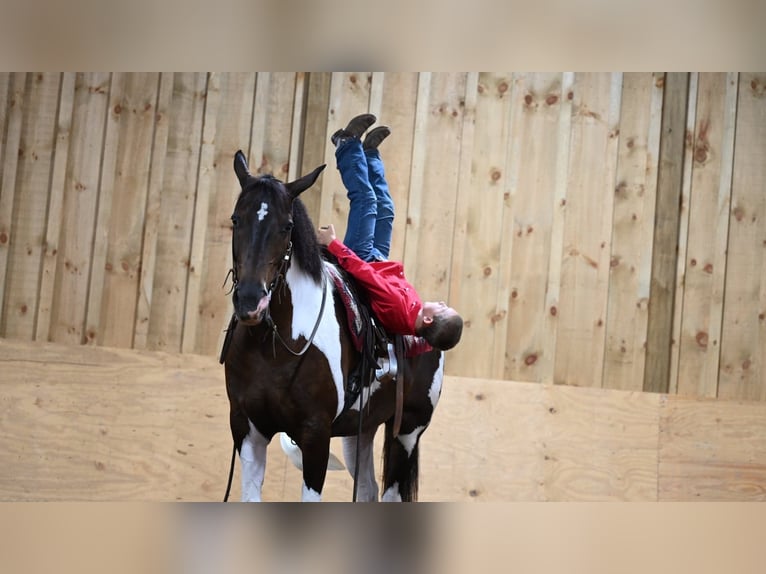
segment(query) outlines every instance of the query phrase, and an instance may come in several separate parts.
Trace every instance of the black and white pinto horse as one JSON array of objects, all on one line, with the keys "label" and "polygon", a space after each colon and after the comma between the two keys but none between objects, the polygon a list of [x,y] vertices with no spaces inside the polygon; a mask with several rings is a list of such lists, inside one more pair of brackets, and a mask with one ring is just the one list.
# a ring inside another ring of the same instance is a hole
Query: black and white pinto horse
[{"label": "black and white pinto horse", "polygon": [[[325,165],[288,184],[269,176],[254,177],[249,171],[245,156],[240,150],[234,157],[234,170],[242,188],[232,216],[233,296],[234,315],[222,356],[230,405],[230,428],[241,465],[242,501],[260,501],[266,466],[267,445],[277,432],[287,433],[302,451],[303,480],[302,501],[320,501],[325,480],[332,436],[342,436],[344,459],[351,476],[357,476],[358,501],[377,501],[379,493],[373,458],[373,440],[378,426],[385,424],[382,487],[382,501],[417,501],[419,439],[429,424],[440,394],[443,377],[443,354],[437,349],[408,358],[398,370],[405,375],[404,396],[399,433],[394,437],[395,384],[375,381],[350,404],[346,404],[346,384],[362,358],[352,338],[345,308],[331,274],[333,264],[323,257],[314,228],[299,195],[314,184]],[[362,416],[361,432],[357,440],[360,412]]]}]

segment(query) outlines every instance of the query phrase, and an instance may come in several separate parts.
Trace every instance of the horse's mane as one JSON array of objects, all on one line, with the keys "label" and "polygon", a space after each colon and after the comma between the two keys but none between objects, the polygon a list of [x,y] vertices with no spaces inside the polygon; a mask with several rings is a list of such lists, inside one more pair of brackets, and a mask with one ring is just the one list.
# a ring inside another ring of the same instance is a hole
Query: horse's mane
[{"label": "horse's mane", "polygon": [[294,225],[292,233],[293,250],[295,257],[303,271],[313,278],[317,283],[321,282],[323,275],[323,263],[313,223],[303,203],[299,197],[293,201],[293,221]]}]

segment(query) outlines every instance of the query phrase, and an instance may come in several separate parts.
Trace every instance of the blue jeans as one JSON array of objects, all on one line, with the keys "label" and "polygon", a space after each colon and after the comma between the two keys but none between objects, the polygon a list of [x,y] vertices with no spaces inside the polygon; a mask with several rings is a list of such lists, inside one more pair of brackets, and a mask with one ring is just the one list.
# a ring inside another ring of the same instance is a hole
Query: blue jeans
[{"label": "blue jeans", "polygon": [[361,140],[354,138],[349,138],[338,145],[336,152],[337,167],[346,190],[350,204],[346,234],[343,243],[365,261],[387,260],[389,256],[394,216],[394,205],[385,176],[383,162],[377,149],[363,150]]}]

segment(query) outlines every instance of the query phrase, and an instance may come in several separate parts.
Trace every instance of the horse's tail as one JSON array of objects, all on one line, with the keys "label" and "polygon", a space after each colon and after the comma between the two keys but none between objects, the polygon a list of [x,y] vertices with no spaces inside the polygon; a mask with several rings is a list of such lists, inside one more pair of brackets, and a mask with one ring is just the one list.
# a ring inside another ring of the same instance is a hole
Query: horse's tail
[{"label": "horse's tail", "polygon": [[418,498],[419,468],[419,441],[416,441],[410,452],[406,450],[401,441],[393,436],[393,421],[388,421],[385,427],[386,431],[383,449],[383,465],[384,501],[392,488],[397,488],[402,502],[416,502]]}]

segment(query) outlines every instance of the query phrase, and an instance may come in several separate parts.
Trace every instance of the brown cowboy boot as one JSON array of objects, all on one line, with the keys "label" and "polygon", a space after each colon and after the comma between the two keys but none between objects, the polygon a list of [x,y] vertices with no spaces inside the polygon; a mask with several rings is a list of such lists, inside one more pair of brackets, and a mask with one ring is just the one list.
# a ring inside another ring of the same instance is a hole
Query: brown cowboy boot
[{"label": "brown cowboy boot", "polygon": [[375,115],[367,113],[358,115],[351,119],[345,128],[336,131],[331,137],[331,142],[337,146],[341,140],[353,137],[360,139],[362,135],[377,119]]},{"label": "brown cowboy boot", "polygon": [[363,144],[363,149],[377,149],[378,145],[392,132],[388,126],[379,126],[369,132],[365,138]]}]

